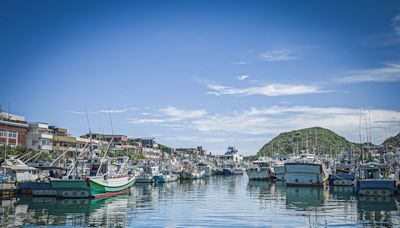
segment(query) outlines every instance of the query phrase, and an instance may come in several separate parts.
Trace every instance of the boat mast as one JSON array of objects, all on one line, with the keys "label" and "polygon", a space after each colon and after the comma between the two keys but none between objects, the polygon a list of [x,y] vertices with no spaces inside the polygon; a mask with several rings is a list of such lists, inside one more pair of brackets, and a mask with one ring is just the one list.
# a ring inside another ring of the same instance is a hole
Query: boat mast
[{"label": "boat mast", "polygon": [[360,154],[363,161],[363,149],[362,136],[362,132],[361,134],[362,129],[361,125],[362,125],[361,121],[362,115],[362,110],[360,109],[359,124],[359,131],[360,147]]},{"label": "boat mast", "polygon": [[371,150],[372,142],[372,135],[371,120],[371,108],[369,108],[368,113],[369,128],[369,132],[370,146],[369,150]]}]

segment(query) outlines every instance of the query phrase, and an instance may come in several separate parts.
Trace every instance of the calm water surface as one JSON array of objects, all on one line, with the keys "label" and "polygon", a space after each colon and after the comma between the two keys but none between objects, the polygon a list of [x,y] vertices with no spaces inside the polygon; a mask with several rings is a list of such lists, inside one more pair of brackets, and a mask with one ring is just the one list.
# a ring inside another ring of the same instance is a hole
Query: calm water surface
[{"label": "calm water surface", "polygon": [[27,198],[23,197],[7,199],[1,199],[0,223],[1,227],[40,226],[46,225],[51,226],[86,227],[91,226],[114,227],[252,227],[382,227],[400,227],[400,215],[396,198],[359,198],[354,195],[351,188],[344,187],[327,189],[287,187],[281,182],[274,183],[255,181],[248,181],[247,176],[215,176],[204,180],[188,181],[158,185],[138,184],[131,189],[131,194],[100,200],[88,200],[68,199],[60,200],[53,198]]}]

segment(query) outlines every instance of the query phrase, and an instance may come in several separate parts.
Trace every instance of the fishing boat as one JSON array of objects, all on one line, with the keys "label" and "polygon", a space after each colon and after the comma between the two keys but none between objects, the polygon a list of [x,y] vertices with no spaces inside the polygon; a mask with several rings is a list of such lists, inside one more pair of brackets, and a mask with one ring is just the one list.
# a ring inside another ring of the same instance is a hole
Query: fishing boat
[{"label": "fishing boat", "polygon": [[259,160],[252,162],[252,163],[251,167],[246,170],[249,180],[267,180],[273,177],[273,172],[271,168],[271,161],[263,160]]},{"label": "fishing boat", "polygon": [[[134,184],[136,179],[135,176],[127,171],[126,166],[129,159],[128,157],[124,157],[124,165],[111,168],[110,169],[111,163],[110,159],[103,158],[91,163],[92,171],[97,169],[96,173],[91,172],[88,176],[72,176],[68,175],[62,179],[58,179],[50,178],[52,188],[56,190],[58,197],[67,198],[105,198],[121,194],[125,194],[129,192],[130,187]],[[97,162],[100,161],[100,164]]]},{"label": "fishing boat", "polygon": [[223,170],[223,175],[232,175],[233,173],[233,168],[225,167]]},{"label": "fishing boat", "polygon": [[12,195],[17,189],[17,185],[15,180],[13,176],[6,174],[1,173],[0,176],[0,195]]},{"label": "fishing boat", "polygon": [[180,173],[180,178],[183,179],[200,179],[205,177],[205,171],[203,170],[198,170],[198,168],[194,167],[193,167],[189,169],[187,168],[183,168]]},{"label": "fishing boat", "polygon": [[357,169],[356,176],[355,189],[358,195],[363,196],[394,196],[396,189],[396,180],[389,177],[390,173],[389,167],[385,164],[381,164],[377,162],[371,162],[359,165]]},{"label": "fishing boat", "polygon": [[325,185],[325,184],[328,179],[329,175],[322,163],[317,161],[315,155],[311,154],[303,154],[298,158],[288,162],[284,163],[285,171],[286,171],[285,176],[286,185],[293,186],[316,186],[320,187]]},{"label": "fishing boat", "polygon": [[335,167],[334,172],[329,175],[329,181],[330,185],[335,186],[352,186],[354,185],[355,173],[353,172],[353,168],[351,164],[346,164],[340,163],[335,165]]},{"label": "fishing boat", "polygon": [[[18,183],[18,185],[17,192],[25,194],[30,193],[30,189],[28,183],[35,181],[39,178],[39,173],[37,169],[33,167],[28,166],[26,163],[19,159],[15,158],[8,158],[10,159],[5,159],[5,160],[1,168],[3,174],[8,175],[12,177],[11,179],[16,183]],[[12,186],[10,185],[5,185],[4,187],[10,187]]]},{"label": "fishing boat", "polygon": [[154,181],[154,177],[157,176],[161,175],[159,171],[159,167],[156,163],[151,161],[147,161],[146,163],[143,163],[140,165],[142,169],[142,172],[138,175],[136,179],[136,183],[153,183]]},{"label": "fishing boat", "polygon": [[283,181],[285,180],[285,174],[286,172],[285,167],[283,162],[280,161],[276,163],[275,164],[273,168],[276,180]]},{"label": "fishing boat", "polygon": [[198,164],[198,166],[200,170],[204,170],[206,178],[207,177],[208,177],[212,175],[213,171],[212,172],[212,168],[209,164],[202,162]]},{"label": "fishing boat", "polygon": [[163,173],[159,175],[155,175],[153,178],[155,183],[164,183],[173,182],[178,180],[178,175],[177,175],[170,171],[164,171]]}]

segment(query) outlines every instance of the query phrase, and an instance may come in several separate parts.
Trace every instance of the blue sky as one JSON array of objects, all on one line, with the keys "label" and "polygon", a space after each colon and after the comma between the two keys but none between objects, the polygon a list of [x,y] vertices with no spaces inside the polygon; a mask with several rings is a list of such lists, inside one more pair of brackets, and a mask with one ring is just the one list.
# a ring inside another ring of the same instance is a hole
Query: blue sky
[{"label": "blue sky", "polygon": [[[371,129],[374,143],[380,143],[384,138],[400,131],[400,5],[399,1],[282,1],[278,2],[266,1],[118,1],[1,1],[0,6],[0,71],[1,79],[0,102],[7,111],[9,104],[13,113],[25,115],[29,122],[39,121],[67,128],[73,135],[83,135],[88,129],[83,107],[87,105],[92,131],[111,133],[109,111],[113,120],[114,132],[134,137],[156,137],[160,143],[176,147],[202,146],[214,153],[223,153],[228,145],[235,145],[244,155],[255,154],[264,143],[283,131],[315,126],[327,127],[354,141],[359,141],[360,108],[371,108]],[[366,116],[361,117],[364,129]]]}]

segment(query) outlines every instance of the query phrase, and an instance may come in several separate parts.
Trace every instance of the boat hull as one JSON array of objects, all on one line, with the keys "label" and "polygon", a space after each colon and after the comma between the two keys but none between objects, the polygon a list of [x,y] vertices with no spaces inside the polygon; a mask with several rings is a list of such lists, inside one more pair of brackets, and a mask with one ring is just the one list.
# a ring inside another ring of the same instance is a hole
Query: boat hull
[{"label": "boat hull", "polygon": [[324,186],[329,176],[327,172],[323,168],[321,164],[298,163],[285,163],[285,171],[286,169],[285,177],[286,185],[293,186],[320,186],[320,187]]},{"label": "boat hull", "polygon": [[330,185],[337,186],[353,186],[354,183],[353,182],[355,178],[355,174],[349,173],[341,173],[337,174],[331,174],[329,177],[329,181]]},{"label": "boat hull", "polygon": [[271,178],[269,169],[263,168],[259,169],[261,168],[254,169],[256,168],[252,168],[247,170],[247,174],[250,180],[267,180]]},{"label": "boat hull", "polygon": [[396,181],[394,180],[371,179],[370,179],[366,179],[362,180],[358,180],[356,186],[357,191],[358,195],[363,196],[392,196],[395,194],[396,188]]},{"label": "boat hull", "polygon": [[57,190],[52,187],[50,182],[33,182],[29,184],[29,188],[30,186],[32,196],[57,196]]},{"label": "boat hull", "polygon": [[135,178],[123,177],[104,179],[100,177],[94,178],[91,177],[84,180],[52,180],[51,185],[57,192],[57,197],[68,198],[106,198],[114,195],[123,194],[129,192],[129,188],[135,183]]},{"label": "boat hull", "polygon": [[284,181],[285,179],[285,167],[283,166],[276,166],[275,168],[274,166],[274,171],[276,179],[277,180]]}]

